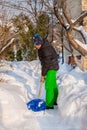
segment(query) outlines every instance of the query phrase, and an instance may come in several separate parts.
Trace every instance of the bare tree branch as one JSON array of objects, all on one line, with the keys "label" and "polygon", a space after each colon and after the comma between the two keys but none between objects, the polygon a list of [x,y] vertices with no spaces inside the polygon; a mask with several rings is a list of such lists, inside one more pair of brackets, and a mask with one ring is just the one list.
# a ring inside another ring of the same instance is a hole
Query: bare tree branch
[{"label": "bare tree branch", "polygon": [[86,11],[80,15],[73,23],[73,26],[75,26],[75,25],[83,20],[83,18],[87,16],[87,11]]},{"label": "bare tree branch", "polygon": [[61,3],[62,7],[61,5],[63,13],[68,23],[68,25],[69,23],[71,27],[72,23],[72,22],[68,15],[67,11],[66,10],[66,4],[65,0],[62,0],[62,5]]},{"label": "bare tree branch", "polygon": [[67,26],[66,25],[64,21],[62,16],[59,14],[58,9],[58,1],[56,0],[54,0],[54,11],[57,18],[60,22],[63,27]]},{"label": "bare tree branch", "polygon": [[71,31],[70,29],[67,33],[67,37],[72,46],[83,55],[85,55],[83,56],[87,55],[87,50],[81,47],[74,39],[71,33]]},{"label": "bare tree branch", "polygon": [[0,54],[8,47],[12,44],[14,43],[12,42],[16,39],[14,38],[13,38],[4,46],[2,46],[4,47],[0,49]]}]

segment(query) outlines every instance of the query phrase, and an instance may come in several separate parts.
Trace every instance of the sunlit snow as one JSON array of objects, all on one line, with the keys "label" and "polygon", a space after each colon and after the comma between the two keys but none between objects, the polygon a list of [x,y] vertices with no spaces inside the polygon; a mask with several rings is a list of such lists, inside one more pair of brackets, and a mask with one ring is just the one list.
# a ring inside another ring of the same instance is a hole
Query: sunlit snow
[{"label": "sunlit snow", "polygon": [[[28,62],[24,61],[20,62],[12,62],[2,61],[0,64],[0,130],[87,130],[87,124],[86,126],[87,120],[87,72],[85,72],[81,71],[77,66],[75,69],[72,69],[70,65],[64,64],[60,64],[60,68],[58,72],[57,73],[57,82],[59,85],[59,91],[58,106],[53,108],[55,109],[53,110],[47,110],[39,112],[34,112],[32,111],[27,109],[27,107],[26,103],[31,100],[37,98],[38,93],[40,84],[40,75],[41,71],[40,70],[40,63],[37,59],[36,61]],[[41,98],[45,100],[45,94],[44,83],[43,86],[41,94]]]}]

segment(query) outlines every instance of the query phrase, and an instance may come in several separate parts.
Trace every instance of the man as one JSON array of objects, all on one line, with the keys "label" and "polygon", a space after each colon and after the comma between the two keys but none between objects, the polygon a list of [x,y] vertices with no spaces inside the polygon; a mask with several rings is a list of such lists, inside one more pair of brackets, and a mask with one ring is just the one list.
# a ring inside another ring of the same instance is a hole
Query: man
[{"label": "man", "polygon": [[40,35],[38,34],[36,34],[35,37],[34,41],[34,45],[38,50],[38,55],[41,62],[42,69],[41,76],[41,82],[44,82],[45,79],[45,83],[46,97],[46,109],[54,109],[54,105],[57,105],[58,89],[58,87],[56,81],[56,75],[58,68],[59,70],[58,59],[57,54],[53,47],[52,47],[46,39],[42,39]]}]

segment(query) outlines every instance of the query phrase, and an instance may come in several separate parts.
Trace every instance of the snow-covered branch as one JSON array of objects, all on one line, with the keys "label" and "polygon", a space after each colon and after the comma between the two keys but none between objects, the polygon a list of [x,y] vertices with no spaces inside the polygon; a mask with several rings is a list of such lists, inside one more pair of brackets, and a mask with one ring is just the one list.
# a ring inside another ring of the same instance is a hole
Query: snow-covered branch
[{"label": "snow-covered branch", "polygon": [[82,26],[78,26],[80,27],[75,27],[76,30],[80,31],[85,40],[86,44],[87,44],[87,33]]},{"label": "snow-covered branch", "polygon": [[9,44],[7,44],[0,50],[0,54],[8,47],[12,44],[14,43],[12,42],[16,39],[14,38],[13,38],[7,43]]},{"label": "snow-covered branch", "polygon": [[[83,56],[87,55],[87,48],[84,47],[79,44],[78,43],[78,42],[74,40],[73,34],[73,30],[76,31],[75,28],[76,30],[76,25],[80,26],[79,25],[79,21],[80,23],[83,19],[83,18],[87,16],[87,11],[81,14],[76,20],[72,21],[69,15],[69,13],[67,13],[67,9],[68,9],[66,6],[66,1],[65,0],[61,0],[61,4],[62,12],[63,13],[61,17],[60,13],[58,11],[58,7],[59,9],[58,5],[58,1],[56,0],[54,0],[54,11],[56,16],[60,23],[64,28],[66,32],[66,37],[69,42],[74,48],[75,49],[83,55],[85,55]],[[80,30],[77,31],[80,32],[82,34],[83,38],[83,40],[84,38],[87,44],[87,35],[85,31],[83,29],[79,28]],[[67,20],[67,25],[66,23]]]},{"label": "snow-covered branch", "polygon": [[82,46],[80,47],[87,51],[87,44],[83,44],[83,43],[76,39],[75,38],[76,43],[80,46]]},{"label": "snow-covered branch", "polygon": [[87,11],[86,11],[83,13],[74,21],[73,25],[74,27],[77,23],[82,21],[85,16],[86,18],[87,14]]}]

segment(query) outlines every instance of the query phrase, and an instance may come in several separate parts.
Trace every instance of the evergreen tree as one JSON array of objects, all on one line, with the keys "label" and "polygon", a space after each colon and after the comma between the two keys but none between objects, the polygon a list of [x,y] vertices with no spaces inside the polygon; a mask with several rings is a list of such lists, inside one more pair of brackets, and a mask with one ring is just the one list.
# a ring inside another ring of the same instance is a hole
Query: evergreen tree
[{"label": "evergreen tree", "polygon": [[17,54],[18,52],[17,57],[17,59],[21,59],[18,57],[22,57],[21,60],[24,60],[22,59],[27,60],[31,60],[35,59],[37,54],[36,55],[36,51],[33,46],[33,41],[32,36],[34,35],[33,32],[34,34],[34,29],[33,25],[31,21],[28,17],[28,16],[25,15],[21,13],[22,14],[20,14],[17,16],[12,20],[14,24],[15,28],[15,32],[17,33],[17,37],[15,38],[17,38],[19,42],[18,41],[19,46],[18,50]]},{"label": "evergreen tree", "polygon": [[41,13],[38,17],[37,23],[36,26],[36,33],[38,33],[44,38],[47,34],[48,30],[49,18],[47,14],[45,13]]}]

